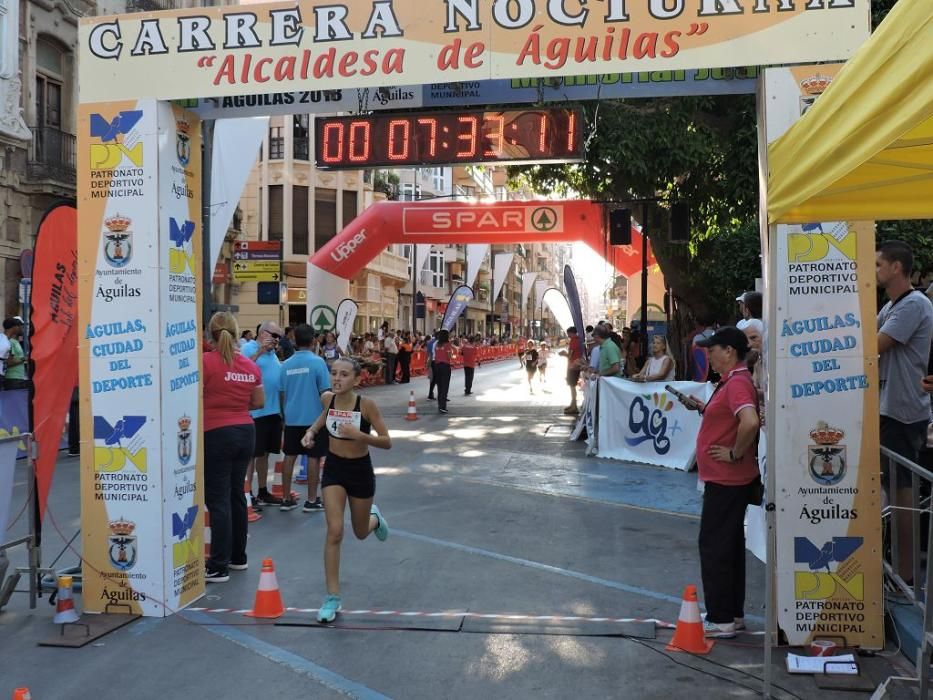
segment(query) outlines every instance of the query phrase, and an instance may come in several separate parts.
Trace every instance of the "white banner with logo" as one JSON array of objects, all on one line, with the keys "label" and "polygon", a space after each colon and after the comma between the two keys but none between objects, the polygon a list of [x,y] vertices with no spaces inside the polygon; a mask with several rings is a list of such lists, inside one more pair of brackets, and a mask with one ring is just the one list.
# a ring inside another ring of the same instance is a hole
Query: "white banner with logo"
[{"label": "white banner with logo", "polygon": [[210,219],[210,250],[212,258],[209,267],[213,270],[219,258],[223,243],[248,177],[257,159],[269,122],[269,117],[248,118],[220,120],[215,124],[212,153]]},{"label": "white banner with logo", "polygon": [[342,352],[346,353],[348,349],[354,323],[358,313],[358,306],[356,302],[351,299],[343,299],[338,305],[336,311],[336,318],[334,330],[337,341],[337,345]]},{"label": "white banner with logo", "polygon": [[[702,418],[696,411],[689,411],[666,389],[664,383],[638,383],[618,378],[603,378],[599,380],[597,457],[644,463],[687,471],[694,461],[696,440]],[[709,383],[671,382],[672,386],[684,394],[693,395],[705,400],[711,395],[713,387]]]},{"label": "white banner with logo", "polygon": [[[775,575],[778,623],[792,645],[805,645],[819,636],[844,640],[846,645],[875,649],[884,647],[879,466],[879,445],[874,223],[837,221],[771,226],[769,259],[771,290],[769,406],[768,427],[771,432],[769,464],[780,466],[774,472],[776,548]],[[773,141],[799,118],[839,71],[840,65],[819,65],[765,70],[768,141]]]},{"label": "white banner with logo", "polygon": [[514,253],[497,253],[494,257],[493,282],[494,280],[492,303],[494,304],[508,275],[514,257]]},{"label": "white banner with logo", "polygon": [[81,106],[78,127],[91,137],[79,140],[78,162],[80,367],[82,444],[93,446],[81,453],[81,496],[85,609],[102,613],[109,607],[162,617],[203,594],[203,494],[200,488],[200,325],[198,321],[200,254],[200,132],[196,116],[186,121],[167,104],[144,101]]},{"label": "white banner with logo", "polygon": [[533,288],[534,282],[537,276],[537,272],[524,272],[521,276],[521,281],[522,285],[521,292],[521,308],[524,309],[527,307],[527,300]]},{"label": "white banner with logo", "polygon": [[491,247],[490,244],[468,244],[466,248],[467,266],[467,272],[466,285],[472,288],[475,286],[475,281],[483,262]]},{"label": "white banner with logo", "polygon": [[172,545],[164,547],[164,591],[171,609],[190,603],[204,591],[202,529],[204,502],[201,462],[203,432],[200,417],[200,372],[201,350],[200,317],[202,232],[200,184],[201,178],[201,148],[200,127],[197,117],[161,101],[158,105],[159,149],[159,233],[160,269],[159,312],[162,337],[161,351],[162,491],[163,503],[162,524],[164,541]]},{"label": "white banner with logo", "polygon": [[9,438],[0,442],[0,542],[4,541],[4,536],[10,521],[10,507],[13,493],[14,475],[19,441],[14,438]]}]

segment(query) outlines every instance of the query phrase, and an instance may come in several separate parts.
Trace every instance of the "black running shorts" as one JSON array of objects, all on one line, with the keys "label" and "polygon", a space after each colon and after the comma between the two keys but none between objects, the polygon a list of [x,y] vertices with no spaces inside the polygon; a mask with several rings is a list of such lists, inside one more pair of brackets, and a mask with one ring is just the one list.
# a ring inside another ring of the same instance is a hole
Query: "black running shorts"
[{"label": "black running shorts", "polygon": [[342,486],[350,497],[362,499],[368,499],[373,497],[375,493],[375,478],[372,462],[369,455],[358,458],[347,458],[329,453],[326,460],[321,481],[322,490],[330,486]]}]

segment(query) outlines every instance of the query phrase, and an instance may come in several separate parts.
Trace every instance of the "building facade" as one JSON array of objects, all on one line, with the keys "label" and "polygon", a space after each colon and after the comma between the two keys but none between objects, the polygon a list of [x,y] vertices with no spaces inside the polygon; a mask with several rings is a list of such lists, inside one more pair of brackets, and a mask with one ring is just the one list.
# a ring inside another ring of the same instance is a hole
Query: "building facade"
[{"label": "building facade", "polygon": [[0,289],[4,315],[21,314],[19,294],[22,252],[33,248],[37,229],[43,215],[50,206],[62,200],[73,200],[76,192],[75,131],[77,108],[77,78],[76,65],[77,29],[79,17],[95,12],[94,3],[77,0],[0,0]]}]

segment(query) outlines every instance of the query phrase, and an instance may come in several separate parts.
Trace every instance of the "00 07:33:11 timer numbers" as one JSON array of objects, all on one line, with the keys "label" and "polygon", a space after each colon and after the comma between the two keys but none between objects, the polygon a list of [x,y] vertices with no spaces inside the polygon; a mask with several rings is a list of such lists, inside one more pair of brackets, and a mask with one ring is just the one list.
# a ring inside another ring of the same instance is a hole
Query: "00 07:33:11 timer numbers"
[{"label": "00 07:33:11 timer numbers", "polygon": [[467,112],[425,113],[317,118],[315,147],[316,165],[322,169],[363,168],[377,166],[434,165],[492,162],[511,162],[573,161],[582,159],[581,114],[573,109],[554,108],[497,112]]}]

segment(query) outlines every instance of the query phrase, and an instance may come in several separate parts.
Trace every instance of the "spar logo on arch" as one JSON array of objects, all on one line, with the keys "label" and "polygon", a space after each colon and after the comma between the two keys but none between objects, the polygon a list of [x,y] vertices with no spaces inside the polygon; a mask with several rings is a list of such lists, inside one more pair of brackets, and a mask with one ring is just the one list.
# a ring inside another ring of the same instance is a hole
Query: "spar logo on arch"
[{"label": "spar logo on arch", "polygon": [[421,207],[406,209],[403,214],[403,231],[406,236],[428,236],[442,234],[473,235],[482,236],[499,234],[508,235],[551,233],[562,233],[564,229],[564,207],[559,204],[545,206],[537,205],[506,204],[499,206]]}]

